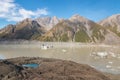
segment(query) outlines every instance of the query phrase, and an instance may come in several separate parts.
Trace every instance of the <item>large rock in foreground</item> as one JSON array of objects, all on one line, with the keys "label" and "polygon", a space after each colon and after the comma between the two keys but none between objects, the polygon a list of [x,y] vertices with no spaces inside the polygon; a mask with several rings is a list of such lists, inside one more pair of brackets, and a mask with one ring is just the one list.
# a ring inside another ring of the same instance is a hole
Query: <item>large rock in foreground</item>
[{"label": "large rock in foreground", "polygon": [[[109,78],[104,75],[100,72],[87,65],[83,64],[79,64],[74,62],[61,60],[53,59],[37,58],[30,58],[23,57],[19,58],[15,58],[6,60],[1,60],[0,63],[0,80],[110,80]],[[35,63],[39,64],[39,67],[35,68],[26,68],[22,66],[22,64],[26,64],[29,63]]]}]

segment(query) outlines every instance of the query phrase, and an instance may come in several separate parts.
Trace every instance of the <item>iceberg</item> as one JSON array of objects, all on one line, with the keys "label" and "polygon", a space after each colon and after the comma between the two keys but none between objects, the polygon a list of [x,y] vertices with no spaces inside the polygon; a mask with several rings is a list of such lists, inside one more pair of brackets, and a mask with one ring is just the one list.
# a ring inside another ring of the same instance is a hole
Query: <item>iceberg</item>
[{"label": "iceberg", "polygon": [[4,56],[0,54],[0,60],[2,59],[6,59],[5,58]]}]

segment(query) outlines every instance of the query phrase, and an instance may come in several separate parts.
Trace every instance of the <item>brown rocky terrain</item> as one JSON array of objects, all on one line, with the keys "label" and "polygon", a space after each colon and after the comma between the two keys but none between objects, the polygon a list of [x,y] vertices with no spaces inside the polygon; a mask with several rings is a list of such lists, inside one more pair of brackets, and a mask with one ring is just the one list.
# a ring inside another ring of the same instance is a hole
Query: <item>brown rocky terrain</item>
[{"label": "brown rocky terrain", "polygon": [[45,31],[44,27],[41,26],[37,23],[38,22],[33,20],[28,18],[29,19],[26,19],[20,22],[15,25],[11,25],[13,24],[7,26],[4,28],[0,30],[0,39],[8,40],[13,39],[11,40],[15,39],[19,39],[28,40],[33,39],[38,36],[40,36],[46,32],[46,29]]},{"label": "brown rocky terrain", "polygon": [[116,34],[120,37],[120,14],[115,14],[117,15],[113,15],[100,21],[101,22],[97,23],[104,27],[108,29]]},{"label": "brown rocky terrain", "polygon": [[106,73],[104,74],[112,80],[120,80],[120,74],[114,74]]},{"label": "brown rocky terrain", "polygon": [[[110,80],[109,78],[104,75],[104,74],[89,66],[84,64],[79,64],[71,61],[67,61],[55,59],[38,58],[18,57],[20,58],[15,58],[11,59],[3,60],[0,61],[0,80]],[[36,63],[40,65],[36,68],[33,68],[23,67],[22,64],[27,64],[30,63]]]},{"label": "brown rocky terrain", "polygon": [[46,30],[49,30],[58,23],[60,22],[60,19],[55,16],[53,17],[43,17],[35,19],[35,22],[36,20],[39,24],[39,25],[43,26]]},{"label": "brown rocky terrain", "polygon": [[105,34],[106,36],[109,32],[101,26],[98,24],[97,24],[94,22],[88,19],[78,15],[75,15],[73,16],[69,19],[68,20],[64,20],[60,22],[56,25],[49,31],[43,35],[44,36],[38,38],[38,40],[43,41],[58,41],[67,42],[71,41],[76,42],[101,42],[105,40]]}]

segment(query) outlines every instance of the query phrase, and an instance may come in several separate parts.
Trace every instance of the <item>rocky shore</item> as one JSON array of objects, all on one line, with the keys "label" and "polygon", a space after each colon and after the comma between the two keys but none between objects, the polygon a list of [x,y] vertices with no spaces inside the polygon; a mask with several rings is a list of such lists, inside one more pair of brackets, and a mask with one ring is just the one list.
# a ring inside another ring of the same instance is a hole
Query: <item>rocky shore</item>
[{"label": "rocky shore", "polygon": [[[35,58],[22,57],[18,57],[20,58],[15,58],[3,60],[0,60],[0,80],[109,80],[111,79],[105,76],[105,75],[93,68],[87,65],[83,64],[79,64],[71,61],[67,61],[55,59],[40,58],[38,57],[39,58],[33,57]],[[31,63],[35,63],[40,65],[36,68],[23,67],[22,64],[29,64]]]}]

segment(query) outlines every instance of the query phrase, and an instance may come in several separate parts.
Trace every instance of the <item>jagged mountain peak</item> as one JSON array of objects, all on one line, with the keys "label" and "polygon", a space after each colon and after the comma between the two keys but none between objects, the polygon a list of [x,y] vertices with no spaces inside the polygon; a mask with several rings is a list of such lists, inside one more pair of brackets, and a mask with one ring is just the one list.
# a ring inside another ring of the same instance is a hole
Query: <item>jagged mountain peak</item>
[{"label": "jagged mountain peak", "polygon": [[0,31],[0,33],[9,33],[13,32],[13,30],[15,27],[15,25],[11,24],[8,25],[4,27],[6,28],[2,28]]},{"label": "jagged mountain peak", "polygon": [[54,15],[51,19],[51,23],[54,25],[57,25],[55,24],[59,23],[59,19],[55,16]]},{"label": "jagged mountain peak", "polygon": [[26,19],[22,20],[24,21],[19,22],[15,25],[13,25],[11,24],[6,26],[5,28],[1,29],[0,34],[0,38],[4,40],[5,38],[5,40],[8,39],[8,40],[11,39],[27,39],[28,40],[33,39],[37,36],[40,36],[46,32],[46,30],[37,23],[38,22],[29,18]]},{"label": "jagged mountain peak", "polygon": [[86,23],[90,21],[90,20],[84,17],[77,14],[75,15],[74,15],[68,19],[71,21],[74,22],[85,22]]},{"label": "jagged mountain peak", "polygon": [[115,14],[117,15],[113,15],[99,22],[98,23],[104,26],[105,24],[105,26],[109,26],[120,25],[120,14]]},{"label": "jagged mountain peak", "polygon": [[15,24],[18,25],[22,25],[31,24],[33,22],[31,21],[35,21],[34,20],[30,18],[27,18]]},{"label": "jagged mountain peak", "polygon": [[115,14],[117,15],[113,15],[103,20],[102,20],[99,22],[98,23],[103,26],[107,28],[109,28],[113,31],[114,29],[114,32],[120,32],[120,14]]},{"label": "jagged mountain peak", "polygon": [[27,21],[28,22],[33,20],[31,18],[27,18],[22,21]]},{"label": "jagged mountain peak", "polygon": [[57,16],[53,16],[52,18],[54,19],[58,19]]},{"label": "jagged mountain peak", "polygon": [[120,17],[120,14],[115,14],[113,15],[107,18],[115,19],[119,19],[117,18]]},{"label": "jagged mountain peak", "polygon": [[70,18],[83,18],[85,17],[78,15],[80,14],[76,14],[74,15]]},{"label": "jagged mountain peak", "polygon": [[51,17],[41,17],[34,20],[36,21],[42,26],[46,28],[46,30],[49,30],[58,23],[59,23],[60,19],[55,16]]},{"label": "jagged mountain peak", "polygon": [[39,19],[46,20],[47,18],[47,20],[52,18],[48,16],[44,16],[46,17],[42,17],[36,18],[36,20]]},{"label": "jagged mountain peak", "polygon": [[29,22],[34,21],[30,18],[27,18],[22,21],[20,22]]}]

